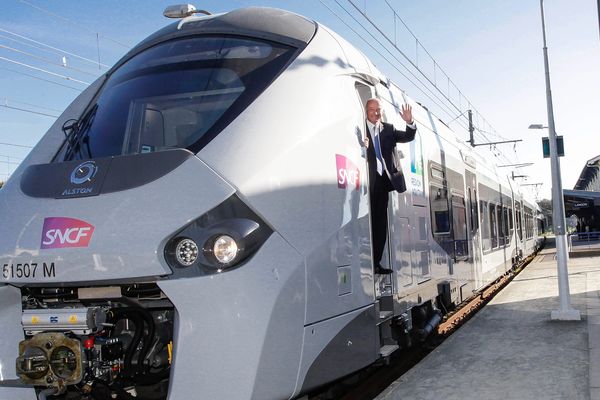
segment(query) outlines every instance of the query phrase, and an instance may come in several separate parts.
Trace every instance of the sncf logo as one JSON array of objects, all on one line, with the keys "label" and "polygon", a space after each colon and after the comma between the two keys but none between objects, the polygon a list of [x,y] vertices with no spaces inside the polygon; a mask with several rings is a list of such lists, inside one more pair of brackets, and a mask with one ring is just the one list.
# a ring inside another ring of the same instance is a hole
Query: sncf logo
[{"label": "sncf logo", "polygon": [[41,249],[75,247],[87,247],[94,231],[94,226],[84,221],[72,218],[58,217],[45,218],[42,232]]},{"label": "sncf logo", "polygon": [[357,166],[351,161],[342,155],[336,154],[337,180],[338,188],[347,188],[348,186],[353,187],[358,190],[360,186],[360,172]]}]

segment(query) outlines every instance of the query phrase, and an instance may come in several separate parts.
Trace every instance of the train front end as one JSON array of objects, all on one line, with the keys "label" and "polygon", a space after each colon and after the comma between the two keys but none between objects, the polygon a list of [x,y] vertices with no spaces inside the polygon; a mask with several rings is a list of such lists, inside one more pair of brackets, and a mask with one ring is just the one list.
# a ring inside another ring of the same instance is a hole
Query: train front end
[{"label": "train front end", "polygon": [[[68,108],[0,191],[0,265],[2,269],[0,324],[0,398],[12,399],[61,398],[178,399],[205,398],[288,398],[295,388],[304,314],[304,274],[302,257],[246,202],[238,189],[202,158],[202,152],[272,84],[309,42],[316,30],[315,24],[298,16],[276,10],[246,9],[217,16],[193,17],[159,31],[132,50],[109,73],[91,86]],[[266,343],[295,346],[294,352],[277,354],[263,350]],[[266,370],[264,366],[282,365],[279,374]]]}]

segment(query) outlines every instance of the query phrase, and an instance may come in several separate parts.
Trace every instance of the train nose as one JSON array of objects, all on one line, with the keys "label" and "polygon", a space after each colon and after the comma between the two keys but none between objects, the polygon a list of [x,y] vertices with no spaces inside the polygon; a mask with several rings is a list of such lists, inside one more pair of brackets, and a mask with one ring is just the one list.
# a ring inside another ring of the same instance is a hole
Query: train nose
[{"label": "train nose", "polygon": [[[157,170],[156,166],[148,165],[143,158],[156,162],[156,156],[144,155],[129,156],[129,164],[114,157],[109,167],[103,168],[106,160],[96,160],[97,170],[91,184],[78,187],[84,191],[77,195],[72,192],[71,170],[77,171],[77,166],[62,165],[64,171],[58,171],[62,163],[47,164],[43,166],[32,166],[33,171],[25,170],[18,189],[13,181],[0,192],[0,212],[3,222],[0,226],[0,263],[3,267],[4,282],[68,282],[163,276],[173,273],[164,255],[164,249],[170,237],[192,221],[223,202],[236,191],[193,153],[186,152],[185,158],[179,164],[148,182],[149,169]],[[55,177],[50,186],[48,178],[52,173]],[[91,193],[84,193],[86,188],[90,188]]]}]

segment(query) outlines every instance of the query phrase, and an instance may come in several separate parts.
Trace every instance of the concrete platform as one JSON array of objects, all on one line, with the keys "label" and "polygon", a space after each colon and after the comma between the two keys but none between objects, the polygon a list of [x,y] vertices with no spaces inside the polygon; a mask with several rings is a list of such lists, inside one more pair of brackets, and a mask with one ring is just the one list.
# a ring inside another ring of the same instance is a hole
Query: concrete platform
[{"label": "concrete platform", "polygon": [[551,321],[550,314],[559,307],[554,241],[549,240],[545,248],[531,263],[480,312],[412,369],[379,395],[376,400],[453,399],[536,399],[600,399],[600,257],[570,258],[568,265],[572,307],[580,311],[582,321]]}]

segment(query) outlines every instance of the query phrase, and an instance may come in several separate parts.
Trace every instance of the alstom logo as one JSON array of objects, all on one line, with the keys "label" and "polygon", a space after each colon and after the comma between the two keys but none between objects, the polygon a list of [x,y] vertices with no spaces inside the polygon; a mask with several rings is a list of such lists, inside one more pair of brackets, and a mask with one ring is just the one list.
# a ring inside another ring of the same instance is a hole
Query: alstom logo
[{"label": "alstom logo", "polygon": [[94,231],[94,226],[84,221],[72,218],[60,217],[50,217],[44,219],[44,223],[42,232],[41,249],[75,247],[87,247]]}]

